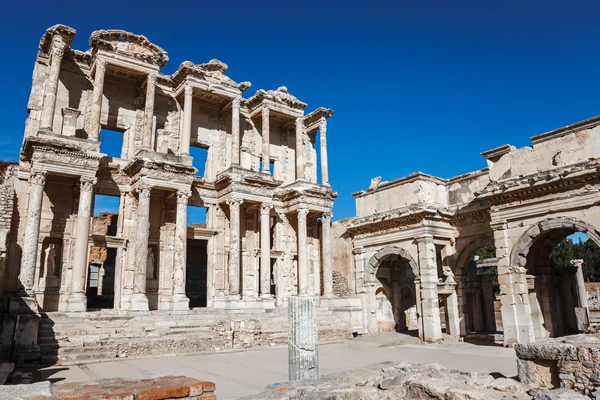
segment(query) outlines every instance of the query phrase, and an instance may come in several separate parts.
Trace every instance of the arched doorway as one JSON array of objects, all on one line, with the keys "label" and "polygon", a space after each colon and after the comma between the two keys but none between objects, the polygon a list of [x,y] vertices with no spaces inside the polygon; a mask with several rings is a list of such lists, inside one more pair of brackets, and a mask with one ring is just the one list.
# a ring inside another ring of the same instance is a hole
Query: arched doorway
[{"label": "arched doorway", "polygon": [[550,336],[555,337],[576,333],[586,330],[589,323],[589,316],[587,306],[578,295],[585,292],[581,267],[576,265],[555,267],[551,267],[550,256],[553,249],[564,239],[576,232],[584,233],[597,244],[600,244],[600,235],[594,227],[583,221],[566,217],[558,217],[542,221],[532,226],[522,235],[514,246],[511,256],[511,266],[516,269],[527,274],[527,288],[531,312],[531,319],[536,340]]},{"label": "arched doorway", "polygon": [[376,287],[375,294],[377,325],[379,332],[397,332],[418,335],[419,326],[417,304],[417,294],[415,284],[415,271],[416,265],[406,250],[392,246],[381,251],[372,259],[370,264],[372,268]]},{"label": "arched doorway", "polygon": [[502,322],[500,309],[499,290],[496,255],[492,236],[483,236],[474,240],[464,248],[457,260],[457,269],[455,279],[457,283],[458,304],[460,316],[460,326],[461,336],[477,341],[486,340],[495,340],[498,334],[502,333]]}]

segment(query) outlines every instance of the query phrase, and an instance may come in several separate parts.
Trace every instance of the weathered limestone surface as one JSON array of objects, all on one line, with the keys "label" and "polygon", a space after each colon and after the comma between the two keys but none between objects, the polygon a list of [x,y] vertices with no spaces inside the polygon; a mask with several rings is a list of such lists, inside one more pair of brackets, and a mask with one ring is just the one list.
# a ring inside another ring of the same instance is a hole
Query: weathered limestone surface
[{"label": "weathered limestone surface", "polygon": [[288,355],[289,375],[290,381],[301,381],[318,379],[319,373],[318,337],[317,316],[316,314],[318,298],[310,296],[292,296],[289,300],[289,332]]},{"label": "weathered limestone surface", "polygon": [[247,400],[276,400],[305,398],[309,399],[360,399],[364,400],[395,399],[449,399],[453,400],[466,399],[477,399],[486,400],[511,398],[516,399],[531,399],[527,392],[528,387],[512,379],[502,377],[496,378],[490,375],[481,373],[467,373],[447,369],[435,364],[416,364],[404,363],[398,364],[387,362],[342,373],[327,375],[316,381],[300,382],[290,382],[270,385],[264,393],[243,398]]},{"label": "weathered limestone surface", "polygon": [[557,388],[561,387],[571,389],[588,396],[594,395],[600,388],[600,376],[598,372],[600,368],[600,335],[579,335],[569,336],[558,339],[548,339],[532,344],[519,344],[514,347],[518,358],[518,372],[520,381],[528,385],[534,385],[547,388]]}]

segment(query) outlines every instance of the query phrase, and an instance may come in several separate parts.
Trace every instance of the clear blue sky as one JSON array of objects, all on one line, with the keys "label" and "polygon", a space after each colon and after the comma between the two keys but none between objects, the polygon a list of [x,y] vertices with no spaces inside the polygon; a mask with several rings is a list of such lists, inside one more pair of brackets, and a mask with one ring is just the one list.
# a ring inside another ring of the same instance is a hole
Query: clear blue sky
[{"label": "clear blue sky", "polygon": [[596,1],[459,1],[319,1],[139,2],[32,1],[4,2],[2,8],[0,73],[3,79],[0,99],[3,121],[0,148],[0,159],[17,159],[23,133],[32,69],[39,39],[47,27],[57,23],[69,24],[78,32],[72,47],[85,50],[91,30],[120,28],[144,35],[167,51],[171,59],[163,71],[171,74],[184,59],[199,63],[216,57],[229,65],[229,74],[235,81],[252,81],[251,94],[258,88],[272,89],[285,84],[290,92],[309,104],[308,111],[320,106],[333,108],[337,113],[329,120],[328,133],[330,179],[339,196],[334,209],[336,219],[354,216],[352,192],[367,188],[372,177],[379,175],[388,181],[418,170],[446,178],[486,166],[480,152],[507,143],[519,146],[528,145],[530,136],[600,114],[600,36],[598,26],[600,3]]}]

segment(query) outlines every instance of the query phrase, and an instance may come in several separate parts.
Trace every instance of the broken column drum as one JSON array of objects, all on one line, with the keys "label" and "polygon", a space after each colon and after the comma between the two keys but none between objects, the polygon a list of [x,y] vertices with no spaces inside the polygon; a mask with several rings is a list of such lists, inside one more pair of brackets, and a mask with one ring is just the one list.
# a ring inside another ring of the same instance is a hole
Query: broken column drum
[{"label": "broken column drum", "polygon": [[289,378],[291,381],[314,380],[319,378],[318,334],[317,319],[317,306],[318,298],[310,296],[292,296],[289,300],[289,335],[288,352]]}]

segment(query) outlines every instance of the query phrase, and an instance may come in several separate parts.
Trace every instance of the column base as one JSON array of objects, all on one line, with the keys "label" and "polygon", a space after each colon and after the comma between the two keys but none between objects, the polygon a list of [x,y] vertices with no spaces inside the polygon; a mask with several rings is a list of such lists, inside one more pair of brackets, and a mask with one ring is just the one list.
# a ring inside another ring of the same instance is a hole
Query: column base
[{"label": "column base", "polygon": [[262,299],[271,300],[269,299],[274,299],[274,295],[273,295],[269,293],[270,294],[261,294],[260,297]]},{"label": "column base", "polygon": [[73,293],[69,295],[69,296],[65,305],[65,311],[70,312],[83,312],[87,311],[87,297],[82,293]]},{"label": "column base", "polygon": [[149,311],[149,306],[148,299],[145,293],[136,293],[138,294],[133,294],[131,298],[131,303],[130,310],[133,311]]},{"label": "column base", "polygon": [[189,298],[186,296],[181,294],[177,295],[177,294],[173,296],[173,306],[172,310],[177,311],[188,311],[190,310],[189,305]]},{"label": "column base", "polygon": [[9,314],[22,314],[39,313],[39,306],[36,299],[34,295],[30,295],[26,293],[22,293],[24,294],[19,294],[10,298],[9,309]]}]

